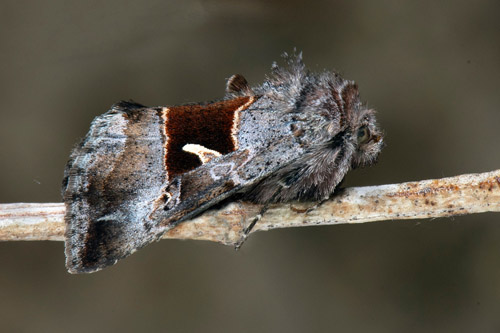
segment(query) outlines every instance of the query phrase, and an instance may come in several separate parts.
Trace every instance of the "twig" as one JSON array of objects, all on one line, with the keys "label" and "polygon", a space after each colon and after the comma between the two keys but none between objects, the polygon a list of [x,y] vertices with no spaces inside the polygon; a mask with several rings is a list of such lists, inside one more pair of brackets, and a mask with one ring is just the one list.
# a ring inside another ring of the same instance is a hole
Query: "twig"
[{"label": "twig", "polygon": [[[500,169],[492,172],[477,174],[469,174],[447,178],[389,185],[351,188],[346,189],[318,207],[311,203],[296,203],[271,205],[262,218],[255,226],[252,232],[287,227],[371,222],[385,220],[399,220],[442,217],[487,212],[500,212]],[[63,203],[17,203],[13,204],[0,204],[0,240],[63,240],[65,227],[63,220],[65,208]],[[234,244],[240,240],[242,230],[259,213],[261,206],[247,203],[235,202],[216,210],[210,210],[190,221],[183,222],[165,234],[163,238],[208,240],[228,244]]]}]

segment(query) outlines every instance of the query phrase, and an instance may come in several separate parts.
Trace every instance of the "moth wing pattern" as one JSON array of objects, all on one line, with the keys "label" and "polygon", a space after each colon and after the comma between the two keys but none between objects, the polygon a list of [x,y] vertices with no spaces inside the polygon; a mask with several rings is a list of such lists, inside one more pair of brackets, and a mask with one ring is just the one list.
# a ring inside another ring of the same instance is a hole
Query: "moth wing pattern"
[{"label": "moth wing pattern", "polygon": [[155,121],[159,121],[158,110],[150,109],[136,103],[122,102],[113,106],[111,110],[95,119],[86,137],[72,153],[66,169],[63,185],[63,195],[66,206],[66,265],[71,273],[91,272],[110,265],[154,240],[158,237],[157,223],[148,217],[152,207],[151,202],[156,199],[165,183],[165,175],[163,171],[162,145],[163,141],[158,131],[153,130]]},{"label": "moth wing pattern", "polygon": [[[71,273],[93,272],[110,265],[157,239],[176,224],[203,211],[234,193],[252,185],[287,162],[290,157],[286,151],[298,153],[285,138],[277,139],[279,131],[267,131],[270,137],[266,140],[264,135],[258,135],[261,143],[269,140],[268,149],[264,151],[247,138],[241,141],[241,145],[236,151],[210,160],[196,169],[179,175],[168,183],[165,165],[164,139],[155,125],[161,122],[161,108],[147,108],[137,104],[123,102],[117,104],[107,113],[95,119],[87,136],[73,152],[65,173],[63,192],[67,210],[65,219],[67,223],[66,234],[66,246],[67,266]],[[256,136],[254,129],[257,125],[248,123],[240,127],[240,131]],[[264,115],[267,111],[262,108],[253,108],[251,119],[245,121],[254,122],[258,114]],[[278,126],[274,118],[265,122],[269,128]],[[178,199],[173,206],[164,199]],[[281,151],[278,158],[273,157],[276,151]],[[241,114],[243,120],[249,116]]]},{"label": "moth wing pattern", "polygon": [[[63,194],[66,207],[66,264],[70,273],[90,273],[111,265],[142,247],[158,239],[171,228],[235,194],[242,194],[245,199],[261,203],[296,200],[322,199],[332,193],[349,169],[373,163],[381,149],[382,137],[375,122],[373,110],[365,108],[359,101],[356,85],[331,72],[311,73],[306,70],[300,54],[288,57],[288,67],[273,66],[273,73],[262,85],[250,88],[245,78],[237,73],[228,80],[225,98],[221,101],[192,105],[149,108],[133,102],[120,102],[93,121],[89,133],[72,153],[65,172]],[[361,128],[366,135],[360,139]]]}]

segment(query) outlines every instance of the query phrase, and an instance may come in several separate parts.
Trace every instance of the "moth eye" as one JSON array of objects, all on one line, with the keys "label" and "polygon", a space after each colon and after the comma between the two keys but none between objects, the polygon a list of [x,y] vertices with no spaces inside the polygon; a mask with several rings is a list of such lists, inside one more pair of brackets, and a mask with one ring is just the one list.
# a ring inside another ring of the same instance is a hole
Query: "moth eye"
[{"label": "moth eye", "polygon": [[366,126],[362,126],[362,127],[358,129],[357,136],[357,142],[361,144],[367,142],[370,136],[370,134],[368,129]]}]

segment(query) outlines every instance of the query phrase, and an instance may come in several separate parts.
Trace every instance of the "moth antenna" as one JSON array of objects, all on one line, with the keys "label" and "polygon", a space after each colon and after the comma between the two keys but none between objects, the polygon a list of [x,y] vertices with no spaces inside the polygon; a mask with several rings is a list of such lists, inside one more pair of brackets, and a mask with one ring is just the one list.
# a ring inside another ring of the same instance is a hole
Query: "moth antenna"
[{"label": "moth antenna", "polygon": [[240,74],[235,74],[230,77],[227,82],[226,87],[226,91],[227,93],[244,95],[245,96],[251,96],[255,95],[255,94],[249,85],[246,79]]}]

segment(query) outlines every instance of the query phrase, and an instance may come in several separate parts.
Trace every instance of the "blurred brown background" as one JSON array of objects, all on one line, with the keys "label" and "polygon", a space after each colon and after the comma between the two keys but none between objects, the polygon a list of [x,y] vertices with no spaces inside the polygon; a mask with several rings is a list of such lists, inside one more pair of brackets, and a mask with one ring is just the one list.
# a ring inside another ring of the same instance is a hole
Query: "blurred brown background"
[{"label": "blurred brown background", "polygon": [[[179,104],[223,97],[226,77],[242,72],[252,84],[259,84],[283,51],[303,50],[305,63],[313,70],[336,69],[359,84],[363,100],[379,111],[378,118],[386,133],[386,147],[375,167],[349,173],[345,186],[393,183],[499,169],[500,109],[500,1],[262,1],[197,0],[159,1],[3,1],[0,5],[0,202],[58,202],[63,169],[72,147],[86,132],[92,119],[120,99],[131,99],[149,105]],[[89,331],[252,332],[316,332],[336,330],[345,332],[500,331],[500,214],[483,214],[456,218],[281,230],[254,234],[240,251],[217,244],[191,241],[161,241],[144,249],[113,267],[92,275],[72,276],[65,272],[63,242],[9,242],[0,244],[0,317],[2,332],[85,332]]]}]

